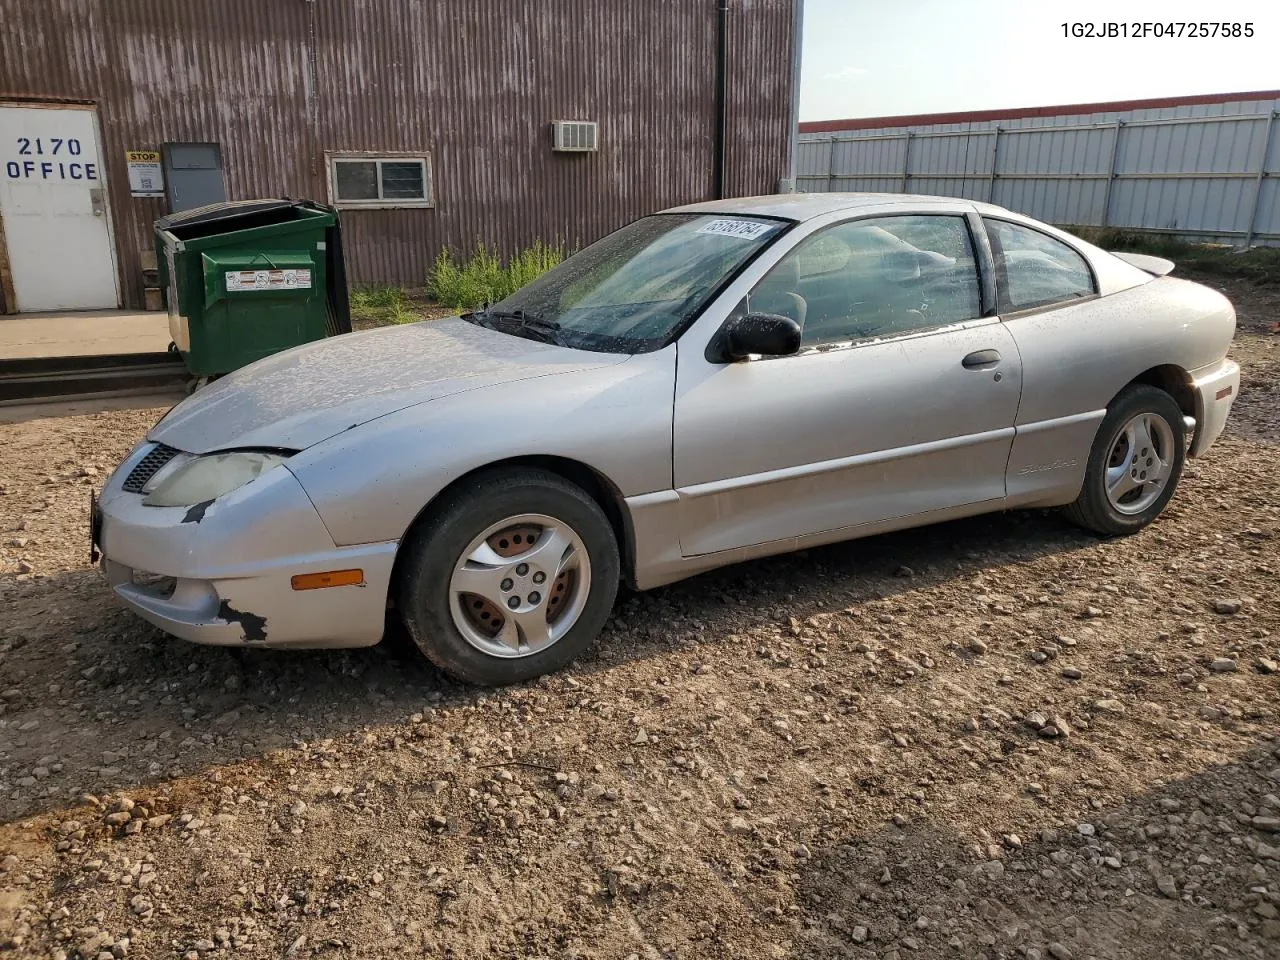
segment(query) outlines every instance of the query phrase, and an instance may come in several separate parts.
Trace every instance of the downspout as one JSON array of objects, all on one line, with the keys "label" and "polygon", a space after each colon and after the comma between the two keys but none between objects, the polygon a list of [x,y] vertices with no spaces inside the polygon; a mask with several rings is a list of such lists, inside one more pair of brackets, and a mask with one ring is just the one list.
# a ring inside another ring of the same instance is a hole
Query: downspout
[{"label": "downspout", "polygon": [[797,171],[798,163],[798,145],[802,49],[804,10],[804,0],[793,0],[793,19],[792,32],[793,40],[791,74],[791,90],[792,96],[790,122],[789,155],[787,170],[787,179],[781,192],[797,192],[799,188]]},{"label": "downspout", "polygon": [[713,199],[723,199],[725,195],[727,120],[727,24],[728,0],[717,0],[715,84],[715,127],[713,147]]},{"label": "downspout", "polygon": [[319,154],[319,120],[316,17],[315,0],[304,0],[307,7],[308,31],[307,41],[308,45],[306,62],[307,126],[308,148],[313,195],[317,199],[326,196]]}]

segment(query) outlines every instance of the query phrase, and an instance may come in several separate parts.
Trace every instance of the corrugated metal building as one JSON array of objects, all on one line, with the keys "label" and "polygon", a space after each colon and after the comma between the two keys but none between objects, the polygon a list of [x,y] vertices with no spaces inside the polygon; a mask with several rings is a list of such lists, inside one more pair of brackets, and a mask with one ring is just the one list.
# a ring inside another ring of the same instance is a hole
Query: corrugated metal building
[{"label": "corrugated metal building", "polygon": [[[41,235],[23,209],[38,201],[35,184],[59,179],[100,185],[93,212],[109,237],[117,300],[134,308],[143,304],[141,251],[151,247],[151,222],[168,211],[165,199],[136,195],[164,143],[218,144],[228,199],[284,195],[351,202],[342,215],[349,276],[355,281],[419,285],[441,245],[469,248],[481,239],[508,251],[537,237],[585,243],[645,212],[713,195],[717,119],[718,7],[726,7],[724,194],[772,193],[788,172],[795,0],[686,0],[638,3],[623,0],[106,0],[0,0],[0,209],[13,251],[15,230]],[[598,151],[553,152],[551,124],[560,119],[598,122]],[[132,190],[127,156],[138,164]]]},{"label": "corrugated metal building", "polygon": [[1056,224],[1135,228],[1244,245],[1280,242],[1280,91],[1269,91],[1019,109],[801,123],[797,176],[802,191],[870,190],[959,196],[992,202]]}]

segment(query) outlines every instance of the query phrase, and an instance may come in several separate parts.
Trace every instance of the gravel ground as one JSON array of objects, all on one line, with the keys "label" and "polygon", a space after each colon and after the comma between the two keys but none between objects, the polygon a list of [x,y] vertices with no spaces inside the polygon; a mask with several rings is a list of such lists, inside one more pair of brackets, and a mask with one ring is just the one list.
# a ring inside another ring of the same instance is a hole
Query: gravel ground
[{"label": "gravel ground", "polygon": [[1235,354],[1246,377],[1229,433],[1204,461],[1193,462],[1162,521],[1137,537],[1102,543],[1042,511],[992,516],[755,562],[620,601],[596,651],[568,672],[501,692],[459,687],[391,644],[344,654],[203,649],[168,639],[115,606],[88,563],[85,530],[88,493],[161,410],[118,411],[0,426],[0,952],[23,957],[634,957],[1027,957],[1280,957],[1280,644],[1273,588],[1280,565],[1280,482],[1276,470],[1280,289],[1209,281],[1228,290],[1241,314]]}]

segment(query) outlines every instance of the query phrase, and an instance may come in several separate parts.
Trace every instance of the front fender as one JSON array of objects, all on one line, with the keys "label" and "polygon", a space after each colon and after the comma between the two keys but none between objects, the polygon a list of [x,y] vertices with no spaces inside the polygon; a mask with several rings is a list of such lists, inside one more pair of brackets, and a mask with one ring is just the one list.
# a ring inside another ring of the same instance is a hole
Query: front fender
[{"label": "front fender", "polygon": [[360,425],[293,456],[287,464],[311,499],[335,543],[341,546],[400,539],[425,506],[456,479],[492,463],[521,456],[555,456],[582,462],[610,480],[625,497],[671,488],[671,440],[676,348],[672,345],[664,350],[635,356],[617,365],[495,385],[434,400]]}]

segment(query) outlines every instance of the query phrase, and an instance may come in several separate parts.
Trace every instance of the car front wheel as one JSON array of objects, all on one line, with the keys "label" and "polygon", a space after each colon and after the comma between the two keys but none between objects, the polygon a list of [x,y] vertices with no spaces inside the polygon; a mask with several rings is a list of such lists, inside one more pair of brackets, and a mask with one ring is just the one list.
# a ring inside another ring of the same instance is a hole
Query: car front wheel
[{"label": "car front wheel", "polygon": [[1124,390],[1110,406],[1098,432],[1088,463],[1083,487],[1077,500],[1066,509],[1067,516],[1079,525],[1108,536],[1126,535],[1142,529],[1160,514],[1175,491],[1185,460],[1185,431],[1181,409],[1167,393],[1149,385],[1137,385]]},{"label": "car front wheel", "polygon": [[418,647],[438,666],[460,679],[483,685],[503,685],[537,677],[566,665],[590,646],[607,620],[618,588],[620,563],[617,544],[607,517],[593,499],[576,485],[543,470],[523,469],[491,473],[444,497],[407,539],[399,584],[400,603],[407,630]]}]

